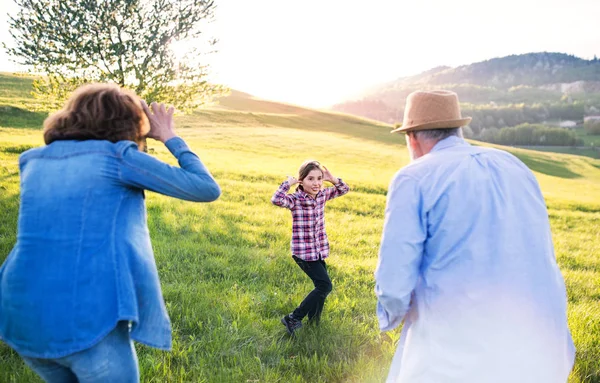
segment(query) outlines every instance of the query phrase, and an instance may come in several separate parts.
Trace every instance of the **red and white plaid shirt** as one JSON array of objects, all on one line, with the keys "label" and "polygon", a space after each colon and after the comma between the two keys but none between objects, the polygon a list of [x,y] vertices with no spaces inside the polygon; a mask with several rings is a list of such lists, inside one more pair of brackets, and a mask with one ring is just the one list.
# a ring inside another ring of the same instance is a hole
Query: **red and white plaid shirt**
[{"label": "red and white plaid shirt", "polygon": [[317,195],[313,198],[302,190],[298,189],[293,194],[287,194],[291,186],[287,180],[283,182],[273,196],[271,200],[274,205],[286,208],[291,210],[293,220],[292,231],[291,250],[293,255],[305,261],[315,261],[327,258],[329,254],[329,244],[325,228],[324,209],[326,201],[346,194],[349,190],[349,186],[339,179],[339,183],[334,186],[320,190]]}]

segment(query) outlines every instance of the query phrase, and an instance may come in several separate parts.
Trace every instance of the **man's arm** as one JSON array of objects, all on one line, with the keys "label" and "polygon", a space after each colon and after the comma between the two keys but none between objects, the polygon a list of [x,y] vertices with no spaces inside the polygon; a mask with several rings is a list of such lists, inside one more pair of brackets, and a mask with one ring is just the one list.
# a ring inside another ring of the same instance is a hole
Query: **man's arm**
[{"label": "man's arm", "polygon": [[427,233],[425,218],[422,214],[422,199],[417,180],[405,175],[397,174],[392,181],[388,193],[383,232],[380,248],[378,264],[375,274],[376,285],[375,292],[378,299],[377,314],[381,331],[389,331],[399,326],[410,307],[411,294],[417,283],[423,252],[423,248]]}]

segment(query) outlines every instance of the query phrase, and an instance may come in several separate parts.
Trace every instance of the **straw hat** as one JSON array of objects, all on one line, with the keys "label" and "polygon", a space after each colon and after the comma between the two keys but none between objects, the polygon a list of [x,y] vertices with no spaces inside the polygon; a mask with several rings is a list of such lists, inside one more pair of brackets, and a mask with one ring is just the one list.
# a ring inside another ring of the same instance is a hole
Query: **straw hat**
[{"label": "straw hat", "polygon": [[471,117],[463,118],[461,114],[458,97],[456,93],[444,90],[434,90],[430,91],[417,91],[410,94],[407,98],[402,126],[390,132],[404,132],[433,129],[454,128],[465,126],[471,121]]}]

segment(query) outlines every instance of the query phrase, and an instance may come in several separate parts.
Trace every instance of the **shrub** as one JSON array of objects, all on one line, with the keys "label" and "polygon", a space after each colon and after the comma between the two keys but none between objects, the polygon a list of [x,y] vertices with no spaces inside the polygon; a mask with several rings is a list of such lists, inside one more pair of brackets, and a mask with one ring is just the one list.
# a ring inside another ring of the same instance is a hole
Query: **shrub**
[{"label": "shrub", "polygon": [[584,128],[587,133],[591,135],[600,135],[600,119],[588,119],[584,124]]},{"label": "shrub", "polygon": [[504,145],[546,146],[575,146],[582,145],[582,140],[578,138],[574,132],[561,128],[551,128],[544,125],[536,124],[522,124],[514,127],[499,129],[484,129],[479,138],[483,141]]}]

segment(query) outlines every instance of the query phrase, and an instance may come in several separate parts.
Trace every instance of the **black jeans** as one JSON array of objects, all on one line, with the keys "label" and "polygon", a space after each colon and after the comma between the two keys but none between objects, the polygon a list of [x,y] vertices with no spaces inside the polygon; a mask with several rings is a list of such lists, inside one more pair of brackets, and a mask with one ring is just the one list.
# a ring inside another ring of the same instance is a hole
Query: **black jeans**
[{"label": "black jeans", "polygon": [[292,314],[295,319],[301,320],[308,315],[309,321],[313,322],[317,324],[319,323],[325,300],[332,289],[332,284],[328,274],[326,264],[324,260],[310,261],[305,261],[293,256],[294,260],[303,271],[310,277],[313,282],[315,287],[305,298],[300,305],[296,308]]}]

